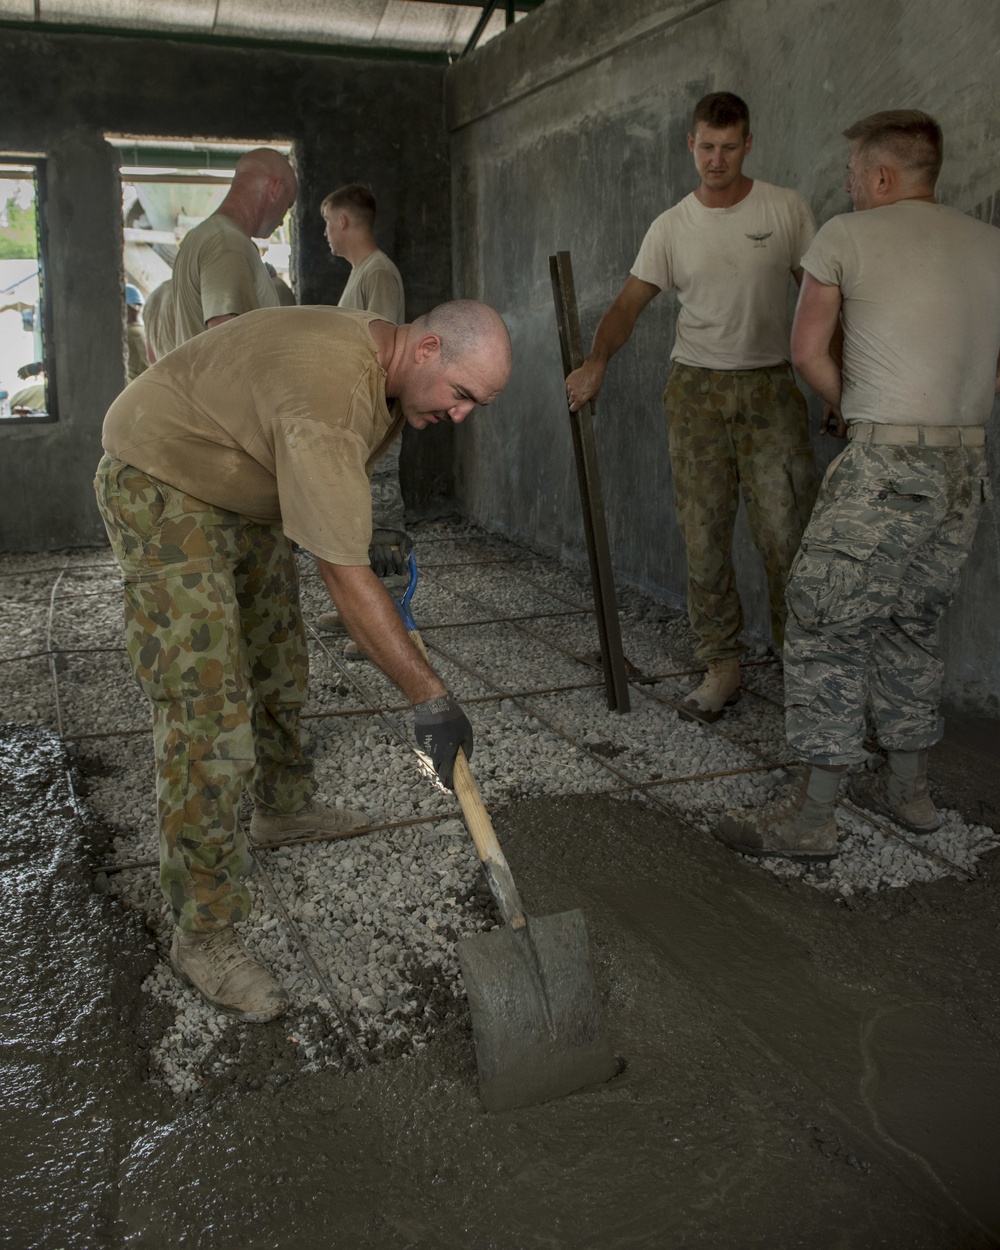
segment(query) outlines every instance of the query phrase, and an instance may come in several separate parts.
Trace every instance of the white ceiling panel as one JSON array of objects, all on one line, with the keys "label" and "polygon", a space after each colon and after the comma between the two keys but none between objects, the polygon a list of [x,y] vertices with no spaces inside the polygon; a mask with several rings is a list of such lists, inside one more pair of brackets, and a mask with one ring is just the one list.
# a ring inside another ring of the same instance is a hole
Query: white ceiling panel
[{"label": "white ceiling panel", "polygon": [[215,0],[38,0],[39,21],[47,23],[104,26],[132,29],[176,30],[197,33],[211,33],[214,21]]},{"label": "white ceiling panel", "polygon": [[[0,21],[38,21],[45,24],[143,31],[182,32],[198,36],[351,46],[456,55],[464,49],[482,14],[482,4],[431,3],[424,0],[0,0]],[[499,4],[478,42],[482,45],[505,29],[504,4]]]},{"label": "white ceiling panel", "polygon": [[[454,53],[462,52],[482,14],[482,8],[424,3],[413,0],[387,0],[374,42],[395,47],[411,47],[426,50],[442,49]],[[500,12],[495,11],[478,43],[484,43],[505,28],[505,19]]]},{"label": "white ceiling panel", "polygon": [[25,21],[34,20],[35,15],[34,6],[34,0],[0,0],[0,20],[19,21]]},{"label": "white ceiling panel", "polygon": [[284,39],[306,42],[369,43],[385,7],[386,0],[292,0],[278,4],[266,3],[261,0],[219,0],[214,33],[227,36]]}]

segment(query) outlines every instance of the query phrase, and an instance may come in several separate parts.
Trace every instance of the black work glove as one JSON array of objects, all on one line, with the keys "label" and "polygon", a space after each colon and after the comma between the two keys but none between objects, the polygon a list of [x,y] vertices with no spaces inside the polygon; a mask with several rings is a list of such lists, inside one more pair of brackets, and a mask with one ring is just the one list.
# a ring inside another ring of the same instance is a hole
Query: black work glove
[{"label": "black work glove", "polygon": [[371,568],[379,578],[406,573],[409,555],[413,548],[413,541],[405,531],[385,528],[377,528],[373,530],[368,552]]},{"label": "black work glove", "polygon": [[440,779],[447,788],[453,789],[453,771],[458,748],[463,748],[467,758],[471,758],[473,747],[473,732],[471,724],[457,701],[449,693],[414,705],[414,730],[419,748],[429,756]]}]

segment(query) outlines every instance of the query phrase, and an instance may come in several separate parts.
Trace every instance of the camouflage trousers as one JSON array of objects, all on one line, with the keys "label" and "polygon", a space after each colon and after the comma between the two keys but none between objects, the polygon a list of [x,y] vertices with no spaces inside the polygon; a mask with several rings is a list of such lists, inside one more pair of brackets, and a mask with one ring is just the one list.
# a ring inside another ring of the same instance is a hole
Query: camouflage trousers
[{"label": "camouflage trousers", "polygon": [[699,641],[694,655],[701,661],[739,657],[745,649],[740,639],[744,621],[732,559],[733,533],[742,489],[752,538],[763,559],[768,584],[772,637],[779,648],[783,642],[786,611],[784,597],[787,577],[816,496],[817,478],[809,436],[807,406],[788,365],[752,370],[719,371],[674,364],[663,396],[672,469],[675,510],[688,555],[688,616]]},{"label": "camouflage trousers", "polygon": [[[372,529],[382,528],[405,531],[405,513],[400,481],[399,464],[402,439],[400,434],[376,464],[371,477]],[[407,576],[393,575],[382,580],[390,592],[398,597],[405,590],[409,580]]]},{"label": "camouflage trousers", "polygon": [[371,491],[373,528],[405,529],[404,505],[401,490],[399,468],[402,436],[400,435],[390,446],[374,467],[371,480]]},{"label": "camouflage trousers", "polygon": [[942,736],[939,708],[942,674],[938,635],[940,619],[952,600],[961,567],[966,560],[989,487],[984,447],[896,447],[852,443],[829,467],[787,586],[788,624],[784,653],[787,738],[791,747],[815,764],[848,765],[863,761],[867,711],[880,745],[887,750],[917,751],[929,747]]},{"label": "camouflage trousers", "polygon": [[254,802],[281,811],[296,811],[311,799],[315,786],[311,762],[302,754],[298,723],[307,688],[308,658],[298,598],[297,570],[291,548],[279,525],[269,525],[208,505],[107,455],[101,460],[95,481],[99,508],[123,575],[126,648],[135,677],[152,704],[162,888],[180,928],[206,932],[246,918],[250,899],[242,878],[248,851],[236,810],[244,783]]}]

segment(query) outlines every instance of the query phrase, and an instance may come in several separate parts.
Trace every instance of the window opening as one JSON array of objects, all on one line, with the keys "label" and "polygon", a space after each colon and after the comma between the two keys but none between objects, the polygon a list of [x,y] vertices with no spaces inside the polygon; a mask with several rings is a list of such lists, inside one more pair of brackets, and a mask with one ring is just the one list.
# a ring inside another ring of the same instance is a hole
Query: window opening
[{"label": "window opening", "polygon": [[47,422],[55,419],[55,389],[51,353],[50,310],[45,299],[45,226],[44,163],[43,159],[0,155],[0,422]]}]

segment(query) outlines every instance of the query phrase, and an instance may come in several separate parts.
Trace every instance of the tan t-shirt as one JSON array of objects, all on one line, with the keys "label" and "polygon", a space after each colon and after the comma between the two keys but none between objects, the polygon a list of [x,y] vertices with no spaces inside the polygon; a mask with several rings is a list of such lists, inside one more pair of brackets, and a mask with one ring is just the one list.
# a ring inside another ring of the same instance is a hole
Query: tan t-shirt
[{"label": "tan t-shirt", "polygon": [[216,212],[190,231],[180,245],[174,267],[172,281],[175,311],[174,334],[177,345],[205,331],[207,321],[218,316],[239,315],[259,308],[276,307],[279,301],[270,278],[254,244],[230,218]]},{"label": "tan t-shirt", "polygon": [[175,341],[174,320],[175,315],[172,282],[168,278],[152,291],[146,301],[143,311],[147,340],[157,361],[173,349]]},{"label": "tan t-shirt", "polygon": [[378,313],[381,318],[396,324],[404,324],[404,293],[401,277],[397,268],[385,253],[377,249],[357,265],[353,267],[344,290],[338,302],[339,307],[363,310]]},{"label": "tan t-shirt", "polygon": [[385,377],[369,327],[377,316],[318,305],[251,312],[188,341],[142,374],[114,403],[105,418],[102,443],[111,455],[200,500],[263,522],[281,522],[287,535],[309,551],[335,564],[366,565],[371,534],[370,472],[382,450],[400,432],[403,416],[389,411],[385,396]]},{"label": "tan t-shirt", "polygon": [[789,280],[816,231],[811,209],[797,192],[755,180],[747,197],[731,208],[706,208],[693,192],[652,222],[630,273],[641,280],[677,292],[680,305],[671,359],[693,366],[723,370],[768,367],[790,360]]},{"label": "tan t-shirt", "polygon": [[127,360],[126,371],[127,381],[131,382],[148,368],[148,359],[146,349],[146,338],[142,325],[138,323],[132,323],[127,326],[126,334],[127,344]]},{"label": "tan t-shirt", "polygon": [[839,286],[843,296],[844,347],[842,412],[846,421],[931,425],[984,425],[992,409],[1000,338],[1000,231],[947,206],[908,199],[892,205],[837,216],[821,227],[802,264],[820,283]]}]

